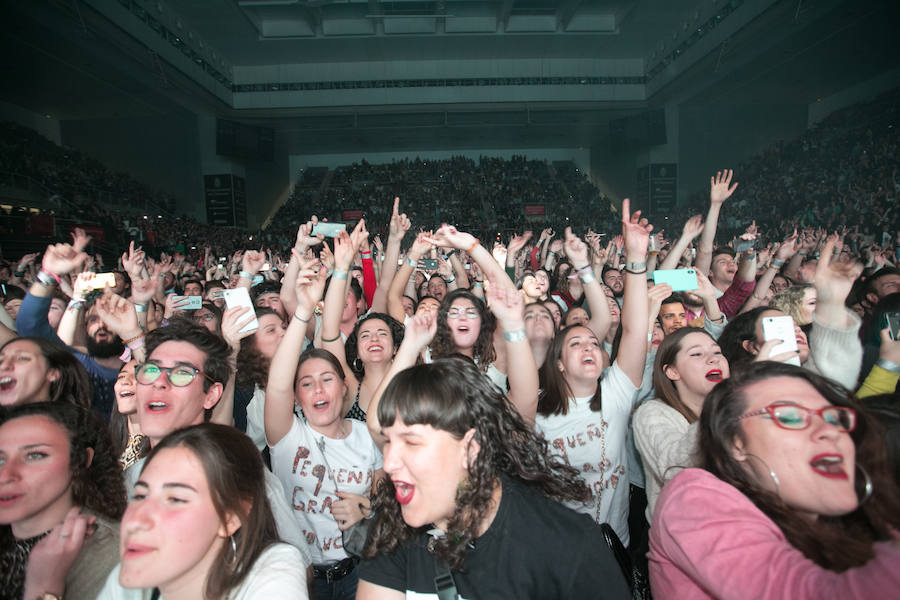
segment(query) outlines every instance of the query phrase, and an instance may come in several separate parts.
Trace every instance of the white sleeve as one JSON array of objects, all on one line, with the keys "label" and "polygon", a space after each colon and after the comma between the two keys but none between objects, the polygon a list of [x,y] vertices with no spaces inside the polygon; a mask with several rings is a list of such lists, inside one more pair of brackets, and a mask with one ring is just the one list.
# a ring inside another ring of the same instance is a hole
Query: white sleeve
[{"label": "white sleeve", "polygon": [[259,557],[239,589],[229,596],[229,600],[270,600],[276,598],[288,600],[308,600],[306,577],[306,565],[301,565],[302,557],[295,547],[285,544],[277,544],[266,549]]},{"label": "white sleeve", "polygon": [[301,556],[302,564],[304,568],[312,562],[307,543],[297,520],[288,504],[283,487],[279,479],[266,468],[265,472],[266,494],[269,500],[280,538],[285,542],[296,548]]}]

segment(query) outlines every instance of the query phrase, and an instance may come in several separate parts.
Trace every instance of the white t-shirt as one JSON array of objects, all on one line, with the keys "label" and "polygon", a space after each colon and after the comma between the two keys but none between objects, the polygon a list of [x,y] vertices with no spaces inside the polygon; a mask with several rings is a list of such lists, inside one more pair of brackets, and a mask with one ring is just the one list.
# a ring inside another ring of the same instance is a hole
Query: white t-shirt
[{"label": "white t-shirt", "polygon": [[[324,564],[342,560],[348,557],[342,546],[342,534],[331,512],[332,504],[340,500],[335,492],[339,491],[368,496],[376,470],[382,469],[382,457],[363,422],[346,419],[352,426],[351,432],[345,439],[332,439],[314,431],[306,421],[294,416],[292,427],[278,443],[270,447],[271,463],[275,474],[281,482],[289,504],[305,535],[314,564]],[[320,447],[321,443],[324,448],[324,455]]]},{"label": "white t-shirt", "polygon": [[[273,598],[281,598],[295,600],[308,600],[306,580],[306,570],[302,563],[302,559],[298,550],[289,544],[278,543],[269,547],[260,555],[241,585],[227,596],[227,600],[269,600]],[[96,600],[149,600],[152,596],[152,589],[125,589],[119,583],[120,564],[110,574]]]},{"label": "white t-shirt", "polygon": [[546,416],[536,415],[535,424],[536,431],[544,436],[550,447],[551,453],[564,459],[572,466],[578,469],[591,490],[592,498],[587,504],[567,503],[570,508],[589,515],[598,523],[609,522],[625,547],[629,544],[628,524],[629,490],[628,461],[626,449],[626,436],[632,404],[638,389],[615,361],[600,382],[601,396],[601,412],[595,412],[590,409],[591,398],[569,398],[568,413]]},{"label": "white t-shirt", "polygon": [[[507,375],[495,367],[493,363],[487,366],[488,367],[484,374],[490,380],[493,385],[499,389],[501,393],[506,394],[508,388]],[[429,364],[433,362],[433,360],[430,347],[426,347],[424,353],[424,362]],[[476,365],[478,364],[476,360]]]}]

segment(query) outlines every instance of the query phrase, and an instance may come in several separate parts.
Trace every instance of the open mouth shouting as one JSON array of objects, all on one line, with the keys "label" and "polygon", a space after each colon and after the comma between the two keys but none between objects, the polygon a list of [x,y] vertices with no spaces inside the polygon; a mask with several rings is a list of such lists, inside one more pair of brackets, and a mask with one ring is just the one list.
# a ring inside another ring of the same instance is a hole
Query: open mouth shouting
[{"label": "open mouth shouting", "polygon": [[717,369],[712,369],[705,374],[705,378],[709,381],[718,383],[723,380],[723,374],[721,370]]},{"label": "open mouth shouting", "polygon": [[7,393],[13,391],[17,383],[16,377],[9,376],[5,376],[0,379],[0,393]]},{"label": "open mouth shouting", "polygon": [[166,412],[170,408],[169,404],[163,401],[157,400],[152,400],[147,402],[145,406],[148,413],[159,413]]},{"label": "open mouth shouting", "polygon": [[391,480],[395,488],[395,494],[398,504],[405,505],[410,503],[415,493],[415,486],[406,482]]},{"label": "open mouth shouting", "polygon": [[5,493],[0,494],[0,508],[7,508],[15,504],[19,499],[23,497],[23,494],[19,494],[7,492],[3,492]]},{"label": "open mouth shouting", "polygon": [[845,480],[849,478],[843,468],[843,458],[840,454],[824,453],[815,456],[809,463],[813,470],[818,474],[828,478]]}]

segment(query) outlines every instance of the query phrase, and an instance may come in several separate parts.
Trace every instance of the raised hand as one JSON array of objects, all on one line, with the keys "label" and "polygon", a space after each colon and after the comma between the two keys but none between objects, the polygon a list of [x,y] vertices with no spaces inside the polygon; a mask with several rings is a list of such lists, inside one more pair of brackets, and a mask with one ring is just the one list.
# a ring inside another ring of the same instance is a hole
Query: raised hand
[{"label": "raised hand", "polygon": [[392,214],[389,226],[389,237],[396,239],[402,239],[411,226],[411,222],[405,213],[399,213],[399,197],[395,197],[393,204]]},{"label": "raised hand", "polygon": [[626,257],[635,258],[642,260],[646,257],[649,243],[649,238],[653,228],[645,218],[641,218],[641,211],[637,211],[631,215],[630,210],[630,199],[623,199],[622,210],[623,215],[622,222],[622,232]]},{"label": "raised hand", "polygon": [[508,254],[517,255],[524,247],[533,235],[533,231],[526,231],[521,235],[515,235],[511,238],[507,247]]},{"label": "raised hand", "polygon": [[410,259],[416,261],[432,248],[434,245],[430,240],[430,232],[420,232],[416,237],[409,251],[408,255]]},{"label": "raised hand", "polygon": [[42,270],[58,275],[66,274],[75,271],[89,256],[83,251],[90,239],[80,228],[75,230],[72,244],[58,244],[50,245],[45,252],[42,261]]},{"label": "raised hand", "polygon": [[87,294],[91,292],[93,288],[90,284],[91,279],[94,277],[95,273],[88,271],[84,271],[77,275],[73,283],[73,298],[76,299],[82,300],[86,298]]},{"label": "raised hand", "polygon": [[152,279],[140,279],[132,281],[131,290],[131,298],[134,303],[139,304],[147,304],[153,297],[156,290],[157,283]]},{"label": "raised hand", "polygon": [[164,318],[168,319],[175,315],[177,310],[180,313],[185,311],[184,307],[189,304],[189,298],[180,298],[174,294],[168,294],[166,297],[166,301],[164,311]]},{"label": "raised hand", "polygon": [[252,274],[255,274],[259,272],[266,261],[266,257],[264,252],[255,250],[249,250],[244,253],[242,260],[242,270],[246,271]]},{"label": "raised hand", "polygon": [[511,331],[524,328],[524,301],[522,293],[510,285],[499,284],[492,281],[486,292],[489,308],[496,317],[504,331]]},{"label": "raised hand", "polygon": [[140,334],[141,330],[134,305],[126,299],[114,293],[102,295],[96,302],[97,311],[100,318],[109,330],[117,334],[121,339],[125,340]]},{"label": "raised hand", "polygon": [[249,306],[235,306],[224,311],[222,318],[221,327],[222,337],[233,351],[238,351],[240,344],[240,340],[255,333],[255,329],[248,330],[241,332],[242,329],[252,322],[255,317],[255,315]]},{"label": "raised hand", "polygon": [[303,258],[296,250],[292,250],[300,262],[300,267],[295,284],[296,293],[299,307],[303,307],[307,315],[311,315],[316,304],[321,300],[324,290],[327,273],[324,266],[320,266],[317,260]]},{"label": "raised hand", "polygon": [[710,200],[712,204],[721,204],[732,195],[738,186],[737,182],[731,185],[733,174],[733,170],[726,170],[717,172],[716,176],[710,178]]},{"label": "raised hand", "polygon": [[455,227],[444,224],[431,236],[429,236],[429,241],[436,246],[445,247],[452,247],[461,250],[467,250],[477,242],[476,238],[470,234],[465,232],[459,232]]},{"label": "raised hand", "polygon": [[321,235],[313,236],[312,233],[313,229],[318,222],[318,218],[314,215],[311,220],[306,223],[301,225],[298,229],[295,242],[295,247],[302,254],[311,247],[322,243],[325,237]]},{"label": "raised hand", "polygon": [[694,239],[702,233],[704,226],[702,215],[697,214],[688,219],[683,228],[682,236],[690,240]]},{"label": "raised hand", "polygon": [[835,235],[827,240],[821,252],[815,271],[815,285],[817,293],[817,312],[822,305],[844,306],[843,305],[855,281],[862,272],[862,265],[854,262],[841,262],[833,259],[833,253],[837,240]]},{"label": "raised hand", "polygon": [[320,254],[320,258],[323,264],[328,271],[333,271],[335,268],[335,258],[333,253],[331,249],[327,244],[323,244]]},{"label": "raised hand", "polygon": [[335,270],[348,272],[357,251],[357,246],[353,239],[345,231],[341,231],[334,239],[334,256]]},{"label": "raised hand", "polygon": [[565,245],[566,254],[571,261],[574,268],[579,269],[589,265],[588,256],[588,247],[580,238],[573,233],[571,227],[566,227],[565,232]]},{"label": "raised hand", "polygon": [[651,321],[656,319],[659,313],[663,301],[674,293],[672,288],[669,284],[663,283],[655,284],[647,290],[648,299],[649,317]]},{"label": "raised hand", "polygon": [[417,353],[430,344],[436,333],[437,325],[436,315],[431,311],[420,311],[410,318],[406,325],[403,341],[403,345],[412,344]]}]

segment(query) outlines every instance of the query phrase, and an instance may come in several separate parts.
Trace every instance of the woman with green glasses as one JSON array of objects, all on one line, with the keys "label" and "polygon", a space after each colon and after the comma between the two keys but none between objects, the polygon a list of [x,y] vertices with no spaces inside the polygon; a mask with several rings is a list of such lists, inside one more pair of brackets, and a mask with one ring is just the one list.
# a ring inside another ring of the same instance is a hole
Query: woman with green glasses
[{"label": "woman with green glasses", "polygon": [[763,362],[718,384],[706,398],[700,420],[699,469],[685,469],[666,484],[658,500],[650,532],[650,578],[655,599],[673,598],[851,598],[886,597],[900,589],[900,493],[886,472],[884,446],[873,422],[843,387],[804,369],[783,363]]}]

